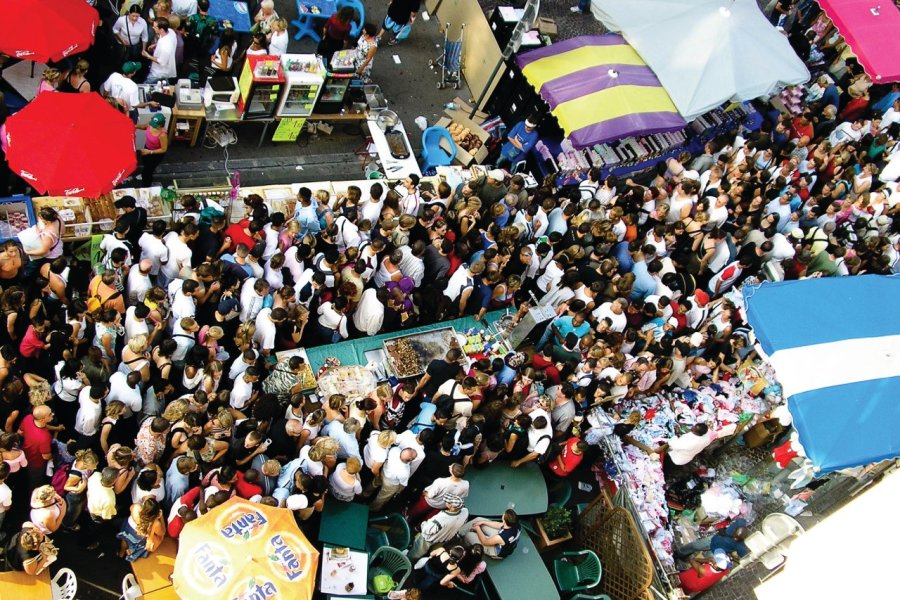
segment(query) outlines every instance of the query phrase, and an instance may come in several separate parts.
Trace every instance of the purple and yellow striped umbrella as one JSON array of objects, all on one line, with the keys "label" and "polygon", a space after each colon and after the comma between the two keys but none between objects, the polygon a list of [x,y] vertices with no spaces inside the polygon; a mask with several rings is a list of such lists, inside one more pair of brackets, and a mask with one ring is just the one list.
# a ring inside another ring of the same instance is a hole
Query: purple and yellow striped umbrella
[{"label": "purple and yellow striped umbrella", "polygon": [[620,35],[577,37],[518,55],[517,62],[527,80],[537,89],[573,145],[582,148],[625,137],[681,130],[687,125],[656,76],[635,51]]}]

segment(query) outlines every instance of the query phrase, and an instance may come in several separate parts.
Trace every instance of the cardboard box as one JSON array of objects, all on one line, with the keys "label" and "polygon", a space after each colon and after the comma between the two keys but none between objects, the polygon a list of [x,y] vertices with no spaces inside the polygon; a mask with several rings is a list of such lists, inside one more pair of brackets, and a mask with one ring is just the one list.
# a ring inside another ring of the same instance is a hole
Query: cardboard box
[{"label": "cardboard box", "polygon": [[541,35],[545,35],[554,40],[558,35],[558,29],[556,23],[552,18],[544,17],[539,17],[535,23],[535,27]]},{"label": "cardboard box", "polygon": [[[460,97],[458,96],[451,101],[459,108],[455,112],[449,109],[445,109],[445,113],[449,116],[454,117],[452,113],[459,112],[464,113],[465,118],[472,114],[472,106]],[[479,110],[474,113],[474,118],[480,122],[486,120],[489,115]]]},{"label": "cardboard box", "polygon": [[[441,127],[448,128],[451,123],[456,123],[468,129],[482,141],[483,145],[478,149],[474,155],[454,142],[456,149],[455,161],[463,166],[468,166],[473,162],[480,164],[487,158],[488,150],[486,143],[490,136],[478,125],[466,117],[456,112],[452,120],[447,117],[443,117],[437,121],[436,125]],[[446,146],[446,142],[442,141],[441,146],[449,152],[450,148]]]}]

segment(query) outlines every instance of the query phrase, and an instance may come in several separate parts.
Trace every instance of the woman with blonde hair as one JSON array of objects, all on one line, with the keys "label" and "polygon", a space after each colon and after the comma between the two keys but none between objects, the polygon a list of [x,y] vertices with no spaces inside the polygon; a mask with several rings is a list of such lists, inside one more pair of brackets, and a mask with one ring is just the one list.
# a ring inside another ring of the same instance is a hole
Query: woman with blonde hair
[{"label": "woman with blonde hair", "polygon": [[125,348],[123,348],[118,370],[126,375],[132,372],[139,372],[144,383],[149,382],[151,373],[150,370],[150,359],[147,352],[148,344],[148,339],[146,334],[138,334],[130,338]]},{"label": "woman with blonde hair", "polygon": [[253,348],[253,338],[256,331],[256,327],[253,321],[243,323],[239,326],[234,338],[235,345],[239,353],[243,353],[245,351]]},{"label": "woman with blonde hair", "polygon": [[121,420],[125,412],[125,404],[117,399],[106,403],[105,415],[100,424],[99,443],[103,452],[107,452],[115,446],[125,443],[129,443],[133,441],[133,436],[127,431],[128,425]]},{"label": "woman with blonde hair", "polygon": [[60,79],[62,74],[58,69],[50,67],[44,69],[42,75],[42,79],[35,96],[36,97],[45,92],[52,91],[56,91]]},{"label": "woman with blonde hair", "polygon": [[67,93],[88,93],[92,92],[90,84],[86,79],[86,75],[89,69],[89,62],[83,59],[79,59],[76,63],[74,67],[64,79],[60,81],[55,91]]},{"label": "woman with blonde hair", "polygon": [[130,562],[147,556],[158,548],[165,535],[165,523],[162,510],[157,500],[152,496],[147,496],[141,503],[132,505],[128,519],[124,522],[121,531],[116,535],[120,542],[120,549],[118,555]]},{"label": "woman with blonde hair", "polygon": [[227,360],[228,356],[227,352],[219,345],[219,341],[224,337],[224,330],[221,326],[215,325],[211,326],[205,325],[198,333],[198,341],[199,345],[204,346],[208,349],[208,361],[221,360]]},{"label": "woman with blonde hair", "polygon": [[11,570],[22,571],[28,575],[35,576],[41,573],[56,560],[58,551],[51,541],[35,524],[26,521],[23,525],[22,529],[9,543],[5,561]]},{"label": "woman with blonde hair", "polygon": [[289,39],[288,30],[288,21],[283,18],[279,18],[272,21],[270,33],[268,34],[269,50],[269,55],[280,56],[286,53],[288,48]]},{"label": "woman with blonde hair", "polygon": [[329,479],[331,495],[337,500],[345,502],[352,502],[356,496],[362,493],[362,486],[359,474],[363,465],[361,461],[357,456],[349,456],[345,463],[338,464],[334,472]]},{"label": "woman with blonde hair", "polygon": [[202,380],[201,379],[200,389],[211,395],[215,394],[218,390],[223,374],[223,367],[221,362],[217,360],[214,360],[206,366]]},{"label": "woman with blonde hair", "polygon": [[67,504],[51,485],[43,485],[33,490],[31,497],[31,506],[30,521],[43,533],[48,535],[57,531],[62,525],[67,513]]},{"label": "woman with blonde hair", "polygon": [[203,426],[203,434],[215,440],[219,440],[230,441],[235,420],[230,410],[225,407],[220,407],[216,414]]}]

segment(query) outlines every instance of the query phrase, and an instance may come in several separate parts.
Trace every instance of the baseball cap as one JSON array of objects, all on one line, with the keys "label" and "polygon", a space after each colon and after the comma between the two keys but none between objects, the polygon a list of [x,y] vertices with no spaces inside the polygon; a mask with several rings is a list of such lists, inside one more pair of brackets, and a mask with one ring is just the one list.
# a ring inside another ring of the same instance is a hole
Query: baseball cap
[{"label": "baseball cap", "polygon": [[678,320],[674,317],[670,317],[667,322],[668,325],[674,328],[678,328]]},{"label": "baseball cap", "polygon": [[135,73],[139,71],[141,67],[141,63],[136,61],[128,61],[123,64],[122,69],[122,73],[126,75]]},{"label": "baseball cap", "polygon": [[305,495],[299,494],[294,494],[289,496],[286,500],[286,507],[291,510],[300,510],[304,509],[308,507],[308,500]]},{"label": "baseball cap", "polygon": [[799,228],[793,228],[789,233],[790,237],[793,237],[794,239],[801,240],[803,239],[803,231]]},{"label": "baseball cap", "polygon": [[161,127],[165,125],[166,119],[164,115],[160,113],[156,113],[151,117],[149,122],[151,126],[156,127]]},{"label": "baseball cap", "polygon": [[731,561],[725,551],[720,549],[716,549],[712,554],[716,567],[720,570],[724,570],[730,568],[731,564]]}]

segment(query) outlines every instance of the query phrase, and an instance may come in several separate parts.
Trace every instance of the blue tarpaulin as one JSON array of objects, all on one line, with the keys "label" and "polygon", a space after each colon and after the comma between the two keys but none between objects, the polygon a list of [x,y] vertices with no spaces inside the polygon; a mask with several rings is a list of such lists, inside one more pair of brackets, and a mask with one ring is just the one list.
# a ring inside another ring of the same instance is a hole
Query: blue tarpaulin
[{"label": "blue tarpaulin", "polygon": [[866,275],[862,276],[811,279],[745,286],[744,293],[748,320],[763,350],[768,356],[782,385],[802,445],[816,469],[823,472],[872,463],[900,455],[900,277]]}]

